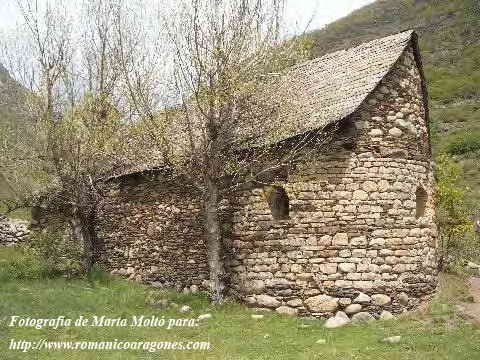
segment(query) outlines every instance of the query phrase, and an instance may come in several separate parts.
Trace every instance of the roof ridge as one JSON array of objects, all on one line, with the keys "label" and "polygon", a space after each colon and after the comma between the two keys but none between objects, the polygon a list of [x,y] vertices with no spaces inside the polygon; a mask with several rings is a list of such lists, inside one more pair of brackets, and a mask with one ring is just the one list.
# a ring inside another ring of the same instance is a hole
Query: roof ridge
[{"label": "roof ridge", "polygon": [[267,86],[258,96],[257,102],[274,102],[276,111],[267,114],[259,121],[248,122],[242,127],[236,130],[235,137],[247,147],[267,146],[298,135],[321,128],[341,120],[355,112],[390,71],[402,55],[407,47],[411,45],[415,46],[417,37],[414,30],[407,30],[398,33],[366,42],[354,47],[333,52],[295,66],[287,70],[271,86]]},{"label": "roof ridge", "polygon": [[[252,137],[256,139],[252,145],[259,146],[269,144],[326,126],[342,119],[356,111],[378,84],[388,73],[409,45],[416,34],[414,30],[408,30],[366,42],[354,47],[333,52],[312,60],[296,65],[283,73],[277,86],[272,87],[265,98],[289,99],[290,103],[280,108],[276,119],[272,119],[273,123],[262,122],[265,138],[260,140],[262,129],[256,129]],[[278,131],[271,131],[274,135],[269,136],[269,128],[275,129],[275,122],[288,123],[289,127]]]},{"label": "roof ridge", "polygon": [[327,53],[323,55],[303,62],[298,64],[293,65],[293,66],[286,69],[285,73],[288,73],[296,69],[313,63],[320,62],[326,58],[336,56],[349,51],[352,51],[366,45],[386,40],[390,38],[397,38],[400,34],[404,34],[408,33],[408,37],[412,37],[414,33],[416,33],[414,29],[409,29],[379,38],[364,42],[358,45],[349,47],[344,49],[336,50],[337,51]]}]

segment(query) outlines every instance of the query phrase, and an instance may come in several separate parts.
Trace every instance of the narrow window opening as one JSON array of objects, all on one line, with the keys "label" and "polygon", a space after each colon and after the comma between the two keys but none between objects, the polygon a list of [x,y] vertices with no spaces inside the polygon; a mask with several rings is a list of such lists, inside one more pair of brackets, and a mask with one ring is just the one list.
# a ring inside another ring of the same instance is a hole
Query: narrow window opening
[{"label": "narrow window opening", "polygon": [[344,149],[350,151],[355,149],[357,138],[358,130],[353,118],[348,118],[340,122],[339,126],[338,133],[340,144]]},{"label": "narrow window opening", "polygon": [[416,217],[417,219],[424,216],[425,214],[426,206],[428,195],[424,188],[422,187],[418,187],[416,191]]},{"label": "narrow window opening", "polygon": [[338,131],[341,138],[342,137],[354,137],[358,135],[358,130],[356,124],[352,118],[347,118],[340,122]]},{"label": "narrow window opening", "polygon": [[289,219],[289,199],[287,194],[283,187],[279,186],[265,186],[263,189],[264,196],[270,208],[273,218],[277,220],[285,219]]}]

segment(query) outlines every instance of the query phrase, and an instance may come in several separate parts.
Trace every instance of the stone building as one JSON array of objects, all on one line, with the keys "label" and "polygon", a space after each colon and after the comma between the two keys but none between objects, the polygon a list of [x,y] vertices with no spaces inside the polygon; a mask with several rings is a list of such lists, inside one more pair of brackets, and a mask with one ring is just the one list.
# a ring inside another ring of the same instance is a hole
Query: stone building
[{"label": "stone building", "polygon": [[[436,226],[434,222],[433,167],[429,140],[427,95],[416,33],[407,31],[321,57],[296,66],[282,78],[294,103],[281,116],[288,116],[297,125],[295,134],[338,122],[340,130],[328,151],[321,149],[290,169],[272,194],[276,201],[267,201],[262,188],[239,191],[224,206],[232,215],[224,226],[230,252],[231,291],[252,306],[276,309],[281,312],[327,316],[342,308],[349,314],[364,310],[376,316],[383,310],[398,312],[415,307],[423,297],[434,292],[436,287]],[[153,282],[182,289],[205,286],[208,275],[200,201],[194,190],[164,177],[161,170],[124,174],[107,181],[108,197],[99,213],[98,233],[106,245],[102,260],[112,272],[135,280]]]}]

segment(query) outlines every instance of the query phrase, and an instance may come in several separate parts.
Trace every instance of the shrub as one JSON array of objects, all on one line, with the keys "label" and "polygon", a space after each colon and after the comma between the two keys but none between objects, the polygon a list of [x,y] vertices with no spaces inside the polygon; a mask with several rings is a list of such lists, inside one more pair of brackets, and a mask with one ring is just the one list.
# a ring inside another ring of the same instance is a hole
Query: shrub
[{"label": "shrub", "polygon": [[440,262],[440,267],[448,271],[457,273],[463,271],[465,262],[476,254],[480,249],[478,241],[476,241],[473,229],[473,222],[469,215],[469,210],[466,204],[466,199],[469,191],[470,190],[461,183],[462,173],[461,165],[457,164],[449,155],[441,154],[437,159],[437,167],[436,171],[437,185],[436,191],[437,201],[437,221],[439,226]]},{"label": "shrub", "polygon": [[46,278],[52,275],[48,270],[44,263],[42,262],[40,257],[31,249],[27,248],[13,248],[8,250],[8,257],[2,260],[2,265],[0,268],[0,281],[13,280],[29,280]]},{"label": "shrub", "polygon": [[52,274],[61,274],[70,277],[79,276],[82,272],[81,258],[82,250],[79,246],[71,241],[67,231],[66,226],[50,225],[42,230],[34,231],[31,237],[30,246],[32,250],[42,261],[48,272]]},{"label": "shrub", "polygon": [[460,155],[465,154],[471,152],[480,151],[480,131],[476,131],[478,132],[474,132],[457,134],[453,140],[447,145],[446,150],[448,154],[455,155]]}]

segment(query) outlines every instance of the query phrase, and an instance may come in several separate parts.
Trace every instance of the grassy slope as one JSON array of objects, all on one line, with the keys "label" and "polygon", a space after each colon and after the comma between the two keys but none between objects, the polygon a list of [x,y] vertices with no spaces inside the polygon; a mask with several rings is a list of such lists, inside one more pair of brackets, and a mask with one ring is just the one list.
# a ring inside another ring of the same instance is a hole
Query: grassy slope
[{"label": "grassy slope", "polygon": [[473,188],[472,201],[480,201],[480,163],[478,159],[480,155],[480,39],[480,3],[476,0],[378,0],[374,3],[358,10],[320,30],[310,33],[314,41],[314,56],[320,56],[328,52],[357,45],[363,42],[411,28],[416,30],[420,37],[420,46],[429,89],[432,127],[434,138],[433,144],[435,152],[450,150],[455,143],[459,160],[464,163],[465,181]]},{"label": "grassy slope", "polygon": [[[25,100],[26,90],[13,80],[0,63],[0,138],[4,143],[0,144],[0,150],[2,152],[8,138],[8,147],[19,145],[20,149],[22,139],[28,129],[26,125],[27,114],[25,106]],[[9,165],[4,163],[0,152],[0,200],[8,200],[16,197],[16,193],[18,190],[13,182],[5,176],[6,172],[4,166]],[[20,218],[25,218],[25,211],[20,211],[13,214],[13,217]],[[0,203],[0,214],[4,211]],[[22,154],[18,151],[18,155],[21,159]]]},{"label": "grassy slope", "polygon": [[[141,285],[99,274],[94,282],[59,278],[32,280],[12,280],[11,265],[22,260],[17,249],[0,249],[0,356],[1,360],[26,359],[103,359],[188,359],[251,360],[262,359],[347,360],[386,359],[390,360],[429,359],[441,360],[445,359],[466,360],[474,359],[480,352],[480,328],[466,323],[454,314],[451,303],[466,296],[466,289],[463,281],[443,277],[443,290],[427,315],[410,315],[394,321],[379,321],[363,326],[350,325],[339,329],[324,329],[320,320],[293,318],[267,312],[264,319],[255,320],[250,317],[252,311],[238,304],[226,304],[215,310],[210,308],[206,298],[200,295],[186,295],[165,292],[161,295],[182,304],[188,304],[193,308],[193,313],[181,314],[173,308],[162,310],[146,304],[146,294],[152,290]],[[176,328],[168,330],[161,328],[89,327],[67,327],[55,329],[40,329],[7,327],[11,315],[28,316],[35,318],[55,318],[62,315],[72,319],[82,315],[89,318],[94,315],[105,315],[112,318],[129,318],[134,315],[154,315],[169,318],[192,318],[207,312],[212,313],[213,317],[195,328]],[[173,351],[150,353],[143,351],[105,351],[101,352],[83,351],[32,351],[24,353],[7,349],[11,338],[33,341],[44,339],[51,341],[96,341],[117,339],[121,341],[211,341],[212,349],[206,352],[198,351]],[[402,335],[400,344],[384,344],[378,341],[384,337]],[[317,344],[318,339],[325,339],[326,344]]]}]

